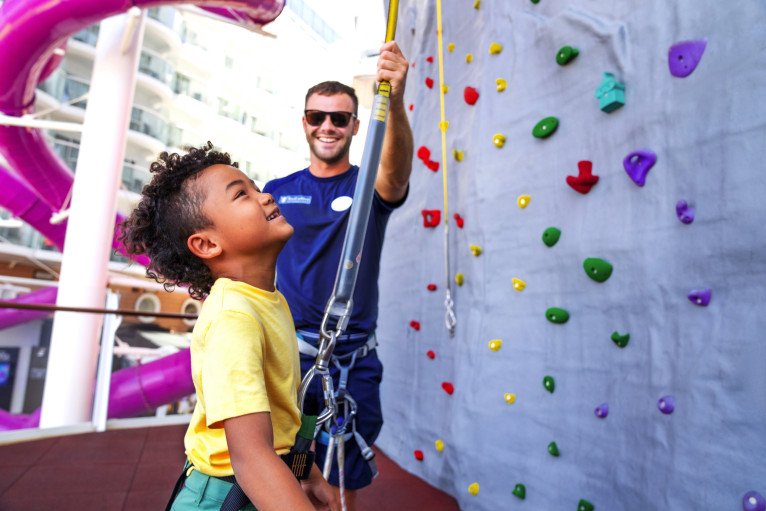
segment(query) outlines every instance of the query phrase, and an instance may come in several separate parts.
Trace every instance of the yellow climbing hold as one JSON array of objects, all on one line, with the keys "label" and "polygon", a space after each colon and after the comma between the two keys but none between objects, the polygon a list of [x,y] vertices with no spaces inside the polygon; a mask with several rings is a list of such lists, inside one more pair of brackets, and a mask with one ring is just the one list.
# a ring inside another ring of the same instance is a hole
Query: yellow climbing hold
[{"label": "yellow climbing hold", "polygon": [[449,88],[446,84],[442,86],[442,90],[444,94],[448,93]]},{"label": "yellow climbing hold", "polygon": [[464,156],[464,151],[456,149],[454,149],[453,152],[454,159],[459,162],[463,160]]},{"label": "yellow climbing hold", "polygon": [[526,208],[531,201],[531,196],[524,194],[525,195],[520,195],[517,200],[517,203],[519,207],[523,209]]},{"label": "yellow climbing hold", "polygon": [[465,58],[466,62],[466,63],[470,63],[473,61],[473,57],[472,53],[468,53]]},{"label": "yellow climbing hold", "polygon": [[455,276],[455,281],[458,286],[462,286],[464,282],[464,276],[461,272],[457,272]]},{"label": "yellow climbing hold", "polygon": [[496,81],[496,86],[497,92],[501,92],[505,90],[507,86],[507,82],[505,79],[501,78],[497,78]]},{"label": "yellow climbing hold", "polygon": [[454,51],[455,47],[455,43],[451,42],[447,45],[448,52],[451,53]]},{"label": "yellow climbing hold", "polygon": [[470,494],[476,496],[479,492],[479,484],[478,482],[474,482],[469,485],[468,490]]},{"label": "yellow climbing hold", "polygon": [[499,351],[502,346],[502,340],[500,339],[494,339],[489,341],[488,346],[489,344],[489,349],[493,351]]},{"label": "yellow climbing hold", "polygon": [[512,284],[515,291],[520,292],[524,290],[526,286],[526,282],[522,280],[514,277],[513,279],[512,277]]},{"label": "yellow climbing hold", "polygon": [[506,138],[503,134],[499,133],[498,133],[493,136],[493,142],[498,148],[502,148],[505,144],[506,140]]},{"label": "yellow climbing hold", "polygon": [[493,55],[496,55],[502,52],[503,48],[501,44],[496,42],[492,42],[490,45],[489,49],[489,53]]},{"label": "yellow climbing hold", "polygon": [[441,121],[439,124],[439,129],[444,132],[446,132],[449,127],[449,122],[445,120],[446,121]]},{"label": "yellow climbing hold", "polygon": [[438,439],[434,442],[435,444],[436,451],[442,453],[444,449],[444,444],[443,440],[439,439]]},{"label": "yellow climbing hold", "polygon": [[474,9],[479,9],[481,4],[481,0],[475,0],[473,5]]},{"label": "yellow climbing hold", "polygon": [[516,395],[513,393],[505,393],[504,396],[504,400],[509,404],[514,404],[516,400]]},{"label": "yellow climbing hold", "polygon": [[473,255],[477,257],[481,255],[483,251],[481,247],[477,245],[473,244],[469,244],[469,248],[472,254]]}]

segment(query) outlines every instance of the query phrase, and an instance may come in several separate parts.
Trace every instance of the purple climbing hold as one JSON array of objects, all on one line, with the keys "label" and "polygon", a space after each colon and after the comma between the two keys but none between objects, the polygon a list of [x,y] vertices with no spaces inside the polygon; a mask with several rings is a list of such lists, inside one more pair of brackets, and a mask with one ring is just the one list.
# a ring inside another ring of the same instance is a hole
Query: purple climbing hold
[{"label": "purple climbing hold", "polygon": [[664,414],[672,414],[674,410],[675,406],[675,401],[673,396],[669,395],[660,398],[658,402],[658,407],[660,411]]},{"label": "purple climbing hold", "polygon": [[688,295],[688,299],[693,303],[700,306],[706,306],[710,303],[711,297],[712,292],[710,288],[706,288],[699,290],[694,290],[690,291]]},{"label": "purple climbing hold", "polygon": [[684,41],[676,43],[670,47],[668,55],[668,63],[670,72],[673,76],[681,78],[689,76],[696,68],[699,63],[706,48],[707,41],[703,38],[702,40]]},{"label": "purple climbing hold", "polygon": [[607,417],[609,412],[609,408],[608,403],[603,403],[601,404],[595,408],[594,412],[597,417],[602,419]]},{"label": "purple climbing hold", "polygon": [[629,176],[638,186],[643,187],[645,183],[646,177],[649,171],[656,162],[657,158],[656,154],[650,150],[640,149],[630,153],[624,158],[623,163],[625,170]]},{"label": "purple climbing hold", "polygon": [[759,493],[755,491],[748,491],[743,497],[742,501],[743,509],[745,511],[766,511],[766,499]]},{"label": "purple climbing hold", "polygon": [[676,212],[677,216],[682,223],[686,224],[690,224],[694,221],[695,215],[695,209],[689,205],[685,200],[679,200],[676,205]]}]

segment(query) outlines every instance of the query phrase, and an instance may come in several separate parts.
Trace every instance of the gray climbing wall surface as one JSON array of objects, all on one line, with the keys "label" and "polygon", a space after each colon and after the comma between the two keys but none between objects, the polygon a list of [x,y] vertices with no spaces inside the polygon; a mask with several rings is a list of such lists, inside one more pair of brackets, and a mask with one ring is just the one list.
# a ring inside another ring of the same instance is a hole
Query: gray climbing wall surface
[{"label": "gray climbing wall surface", "polygon": [[[454,495],[465,510],[649,510],[758,510],[766,490],[766,199],[766,174],[762,157],[766,136],[766,2],[744,0],[731,4],[709,0],[652,0],[619,2],[603,0],[444,0],[443,22],[447,162],[441,156],[436,2],[401,0],[397,38],[411,63],[406,98],[417,150],[408,202],[390,220],[382,268],[379,336],[385,375],[382,392],[386,424],[378,444],[405,468]],[[445,267],[443,176],[447,166],[450,276],[458,323],[452,338],[444,327]],[[440,210],[441,224],[428,229],[423,210]],[[560,229],[560,240],[549,248],[542,239],[548,227]]]}]

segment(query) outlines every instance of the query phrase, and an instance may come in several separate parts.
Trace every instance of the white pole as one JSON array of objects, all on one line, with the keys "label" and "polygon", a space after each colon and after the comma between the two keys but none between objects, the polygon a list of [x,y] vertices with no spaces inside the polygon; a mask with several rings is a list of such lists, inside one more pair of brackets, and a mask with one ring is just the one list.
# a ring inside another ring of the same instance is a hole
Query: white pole
[{"label": "white pole", "polygon": [[[143,31],[143,14],[136,9],[105,20],[101,24],[75,176],[72,199],[60,274],[57,305],[100,308],[105,305],[107,268],[114,230],[117,191],[121,175]],[[91,418],[100,330],[104,319],[101,315],[69,312],[56,312],[54,318],[48,367],[43,397],[40,427],[48,428],[88,422]],[[133,32],[126,46],[123,41],[126,30]],[[137,15],[141,21],[135,24]]]},{"label": "white pole", "polygon": [[[108,403],[110,395],[110,387],[115,339],[115,334],[122,321],[122,317],[115,314],[109,314],[105,316],[101,337],[101,348],[99,356],[92,421],[97,432],[105,432],[108,413]],[[107,291],[106,309],[117,309],[119,305],[119,292]]]}]

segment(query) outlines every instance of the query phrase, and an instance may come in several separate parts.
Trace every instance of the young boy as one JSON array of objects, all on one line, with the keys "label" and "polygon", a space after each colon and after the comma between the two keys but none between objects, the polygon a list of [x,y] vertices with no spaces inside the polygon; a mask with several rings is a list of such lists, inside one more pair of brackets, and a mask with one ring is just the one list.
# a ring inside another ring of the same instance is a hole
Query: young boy
[{"label": "young boy", "polygon": [[198,400],[184,440],[188,462],[179,483],[184,482],[169,506],[173,511],[235,509],[281,510],[338,509],[337,499],[313,462],[309,477],[300,484],[287,462],[302,420],[296,397],[300,381],[299,362],[292,317],[282,293],[275,290],[275,262],[280,251],[293,232],[269,194],[262,193],[226,154],[212,150],[211,142],[200,148],[192,148],[184,155],[162,153],[150,168],[154,179],[144,188],[139,205],[123,225],[122,239],[131,254],[145,254],[152,259],[146,273],[162,284],[187,286],[192,297],[205,300],[193,332],[191,350],[193,380]]}]

